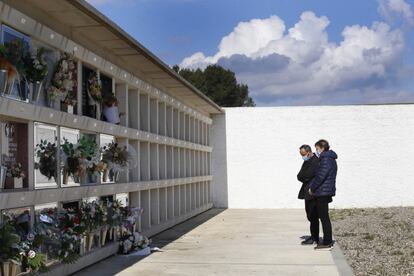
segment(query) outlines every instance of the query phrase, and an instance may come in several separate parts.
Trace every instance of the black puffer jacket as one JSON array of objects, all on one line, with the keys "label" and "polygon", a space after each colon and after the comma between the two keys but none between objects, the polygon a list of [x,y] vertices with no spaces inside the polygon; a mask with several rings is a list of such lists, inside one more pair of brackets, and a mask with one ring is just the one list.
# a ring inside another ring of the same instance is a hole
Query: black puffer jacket
[{"label": "black puffer jacket", "polygon": [[319,169],[314,177],[311,181],[309,185],[312,192],[316,197],[327,196],[335,196],[336,188],[337,165],[336,158],[337,160],[337,155],[334,151],[331,150],[322,152],[319,158],[320,162],[319,165]]},{"label": "black puffer jacket", "polygon": [[309,189],[309,184],[310,182],[313,178],[318,170],[319,166],[319,161],[318,156],[314,155],[308,160],[303,162],[301,169],[297,176],[297,178],[301,183],[302,181],[302,185],[298,194],[298,198],[301,199],[309,200],[313,198],[314,197],[310,196],[308,191]]}]

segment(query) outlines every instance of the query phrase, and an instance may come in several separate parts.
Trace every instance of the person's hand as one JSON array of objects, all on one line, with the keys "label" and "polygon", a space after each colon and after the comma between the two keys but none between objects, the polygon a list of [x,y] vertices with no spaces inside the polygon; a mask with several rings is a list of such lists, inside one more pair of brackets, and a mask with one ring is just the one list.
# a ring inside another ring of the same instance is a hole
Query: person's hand
[{"label": "person's hand", "polygon": [[314,195],[311,190],[312,189],[309,189],[309,193],[312,197]]}]

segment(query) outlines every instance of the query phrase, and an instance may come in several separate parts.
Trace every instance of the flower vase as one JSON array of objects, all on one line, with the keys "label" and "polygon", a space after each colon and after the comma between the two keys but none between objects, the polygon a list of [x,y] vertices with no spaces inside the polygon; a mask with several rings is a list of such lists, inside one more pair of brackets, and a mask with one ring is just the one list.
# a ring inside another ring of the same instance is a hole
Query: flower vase
[{"label": "flower vase", "polygon": [[102,182],[108,182],[109,172],[109,171],[110,170],[106,169],[103,171]]},{"label": "flower vase", "polygon": [[114,226],[110,227],[108,231],[109,231],[109,238],[110,240],[114,241],[114,235],[113,237],[114,233],[114,227],[112,227]]},{"label": "flower vase", "polygon": [[29,98],[27,97],[29,97],[28,92],[28,87],[26,83],[25,82],[23,86],[21,81],[18,86],[19,87],[18,92],[19,92],[19,96],[20,100],[25,101],[23,102],[27,102]]},{"label": "flower vase", "polygon": [[62,177],[62,181],[63,185],[67,185],[68,183],[68,173],[66,169],[64,169],[63,172]]},{"label": "flower vase", "polygon": [[18,264],[10,260],[5,261],[1,262],[1,276],[16,276],[17,274],[17,272]]},{"label": "flower vase", "polygon": [[4,189],[5,182],[6,178],[7,171],[7,167],[4,166],[0,166],[0,189]]},{"label": "flower vase", "polygon": [[119,177],[120,173],[119,171],[115,171],[114,173],[113,171],[113,180],[114,182],[118,182],[119,181]]},{"label": "flower vase", "polygon": [[100,239],[100,244],[102,248],[105,245],[108,232],[108,226],[104,226],[101,228]]},{"label": "flower vase", "polygon": [[21,177],[15,177],[13,178],[14,182],[14,189],[19,189],[23,188],[23,178]]},{"label": "flower vase", "polygon": [[50,99],[49,97],[48,101],[48,105],[49,107],[54,109],[59,110],[61,109],[61,104],[60,100],[56,98],[57,99]]},{"label": "flower vase", "polygon": [[7,83],[6,90],[5,94],[8,95],[12,94],[15,82],[15,79],[17,78],[13,77],[10,82]]},{"label": "flower vase", "polygon": [[91,232],[86,234],[86,252],[92,251],[91,250],[93,245],[94,239],[94,234]]},{"label": "flower vase", "polygon": [[74,106],[72,105],[67,105],[66,109],[67,113],[72,114],[74,113]]},{"label": "flower vase", "polygon": [[84,172],[85,173],[81,173],[79,176],[79,181],[81,185],[88,184],[89,182],[89,180],[88,173]]},{"label": "flower vase", "polygon": [[3,69],[1,69],[0,72],[0,96],[3,96],[5,94],[7,85],[7,77],[8,73],[7,70]]},{"label": "flower vase", "polygon": [[30,99],[30,103],[35,104],[38,102],[40,94],[42,90],[43,86],[43,82],[35,81],[37,82],[31,83]]}]

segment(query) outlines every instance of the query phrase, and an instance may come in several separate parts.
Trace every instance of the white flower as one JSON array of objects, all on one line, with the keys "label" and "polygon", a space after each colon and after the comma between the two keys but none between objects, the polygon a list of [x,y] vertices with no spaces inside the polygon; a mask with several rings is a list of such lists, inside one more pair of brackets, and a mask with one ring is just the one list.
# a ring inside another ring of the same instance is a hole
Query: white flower
[{"label": "white flower", "polygon": [[28,252],[28,257],[29,259],[33,259],[36,255],[35,251],[31,250]]}]

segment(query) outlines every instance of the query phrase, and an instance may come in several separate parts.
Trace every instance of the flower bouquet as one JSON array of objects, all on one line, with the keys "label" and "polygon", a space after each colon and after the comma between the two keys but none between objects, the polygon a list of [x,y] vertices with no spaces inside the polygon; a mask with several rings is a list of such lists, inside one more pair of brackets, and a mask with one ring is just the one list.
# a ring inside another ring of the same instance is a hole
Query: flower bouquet
[{"label": "flower bouquet", "polygon": [[86,250],[90,251],[92,247],[95,233],[100,227],[106,225],[107,217],[106,209],[104,209],[103,204],[95,201],[91,202],[82,202],[80,210],[81,216],[81,220],[84,226],[85,226]]},{"label": "flower bouquet", "polygon": [[34,233],[29,233],[21,242],[19,246],[20,248],[20,254],[22,257],[22,266],[23,270],[31,272],[43,272],[47,271],[46,263],[46,255],[40,252],[40,248],[43,243],[45,238],[43,235]]},{"label": "flower bouquet", "polygon": [[46,176],[49,180],[53,177],[56,182],[57,176],[57,147],[56,143],[47,142],[46,140],[41,140],[39,144],[37,144],[35,149],[36,155],[39,161],[35,163],[35,169],[38,169],[42,175]]},{"label": "flower bouquet", "polygon": [[40,251],[45,254],[46,262],[50,259],[55,260],[58,258],[58,251],[60,248],[60,233],[57,208],[45,208],[47,209],[37,210],[36,213],[36,220],[33,228],[35,233],[42,235],[44,239],[42,244],[40,248]]},{"label": "flower bouquet", "polygon": [[60,248],[58,252],[59,258],[63,263],[74,263],[80,256],[80,252],[81,238],[84,234],[86,230],[85,223],[81,220],[82,212],[71,208],[68,208],[61,211],[58,216],[59,218],[59,223],[60,235],[59,240],[60,244]]},{"label": "flower bouquet", "polygon": [[107,215],[107,223],[109,227],[109,236],[112,240],[116,240],[115,236],[118,231],[118,229],[122,224],[123,219],[123,215],[121,210],[122,206],[122,204],[119,200],[115,200],[113,201],[107,201],[106,203]]},{"label": "flower bouquet", "polygon": [[16,233],[16,229],[10,224],[7,221],[0,226],[0,267],[1,275],[6,275],[13,276],[17,275],[17,269],[21,262],[20,248],[19,245],[21,240],[19,235]]},{"label": "flower bouquet", "polygon": [[60,110],[57,105],[59,105],[62,100],[66,101],[70,99],[72,104],[76,99],[77,75],[77,65],[73,55],[67,53],[63,53],[61,58],[58,62],[55,72],[50,85],[47,91],[49,106]]},{"label": "flower bouquet", "polygon": [[81,155],[79,151],[77,151],[76,145],[75,145],[64,138],[64,142],[61,145],[62,154],[63,170],[62,180],[63,184],[68,184],[68,177],[71,176],[74,178],[75,182],[79,182],[79,177],[84,173],[84,169],[81,165]]},{"label": "flower bouquet", "polygon": [[23,188],[23,178],[25,178],[25,174],[21,163],[15,163],[9,168],[7,173],[7,177],[13,178],[14,182],[14,189],[18,189]]},{"label": "flower bouquet", "polygon": [[104,172],[103,179],[103,183],[108,181],[109,172],[113,174],[113,179],[115,182],[118,181],[119,173],[127,168],[129,159],[129,155],[126,147],[120,147],[117,142],[112,142],[101,149],[103,153],[102,156],[102,161],[108,165],[108,169]]},{"label": "flower bouquet", "polygon": [[36,53],[28,53],[24,58],[24,62],[26,70],[25,71],[25,75],[26,81],[30,83],[31,89],[30,103],[37,103],[40,93],[41,89],[42,91],[43,82],[46,77],[48,73],[48,66],[44,58],[45,48],[41,47],[37,49]]},{"label": "flower bouquet", "polygon": [[89,105],[94,107],[95,109],[95,118],[99,120],[101,117],[101,105],[103,101],[102,92],[102,87],[101,82],[98,77],[98,75],[96,72],[92,72],[89,77],[88,82],[87,89],[89,101]]}]

